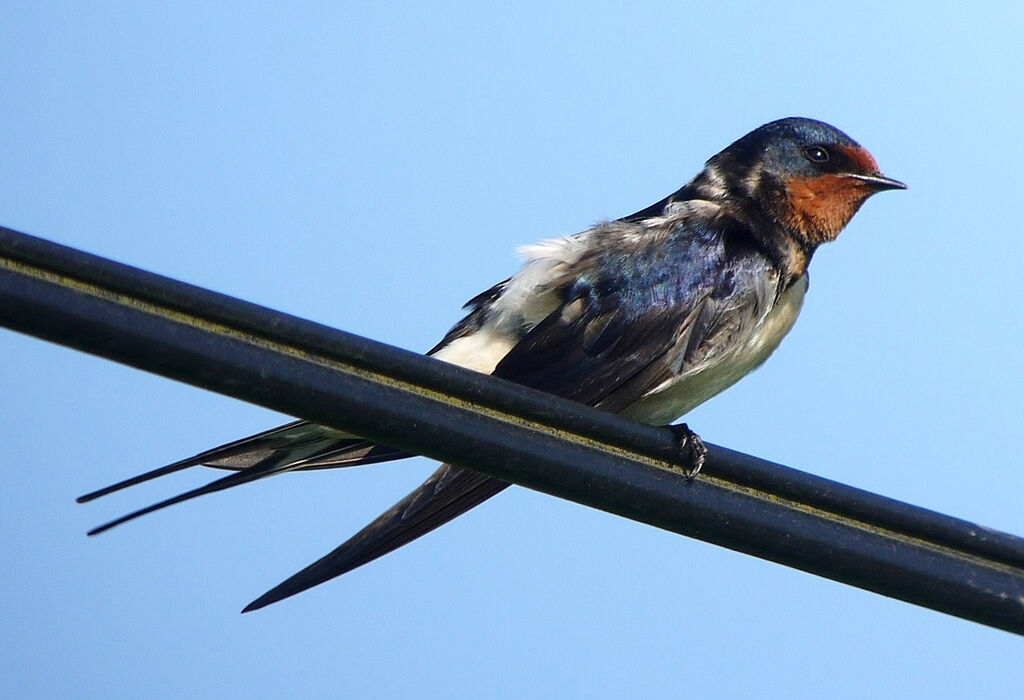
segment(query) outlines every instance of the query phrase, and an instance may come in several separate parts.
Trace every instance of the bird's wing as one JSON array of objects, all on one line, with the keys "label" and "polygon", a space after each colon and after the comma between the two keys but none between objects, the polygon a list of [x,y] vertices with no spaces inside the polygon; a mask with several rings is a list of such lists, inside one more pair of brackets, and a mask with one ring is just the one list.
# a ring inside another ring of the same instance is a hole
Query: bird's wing
[{"label": "bird's wing", "polygon": [[729,252],[719,238],[672,237],[659,241],[655,252],[642,255],[632,251],[609,256],[599,267],[584,258],[563,292],[560,305],[513,347],[496,366],[493,375],[612,412],[620,412],[673,381],[711,367],[736,349],[738,339],[750,332],[767,316],[777,298],[779,277],[767,260],[754,249],[735,246]]},{"label": "bird's wing", "polygon": [[[494,368],[494,375],[610,411],[621,411],[677,378],[711,365],[733,344],[733,338],[764,312],[767,298],[765,261],[757,256],[739,256],[734,262],[724,261],[719,238],[680,237],[681,250],[677,252],[663,239],[646,251],[619,245],[619,259],[580,254],[580,238],[572,243],[573,255],[541,269],[557,272],[550,280],[535,273],[526,287],[517,277],[498,284],[469,302],[470,312],[431,353],[442,351],[449,343],[463,342],[496,321],[490,315],[518,313],[502,298],[508,289],[533,308],[555,308],[531,323],[526,312],[516,317],[529,326]],[[95,529],[92,534],[175,503],[286,471],[359,465],[404,457],[408,454],[343,432],[299,421],[202,453],[82,497],[83,501],[168,473],[199,464],[236,471],[222,479],[135,512]],[[262,607],[336,577],[416,539],[506,488],[508,483],[445,464],[421,486],[329,554],[257,599],[246,610]],[[617,248],[614,240],[596,241],[590,252]],[[618,230],[612,223],[605,238],[613,238]]]},{"label": "bird's wing", "polygon": [[674,366],[672,359],[680,352],[678,346],[690,342],[700,345],[706,341],[720,319],[710,298],[703,291],[685,305],[652,308],[639,313],[599,300],[588,302],[583,309],[579,300],[569,300],[537,326],[498,363],[493,375],[612,412],[623,410],[669,378]]},{"label": "bird's wing", "polygon": [[[730,347],[735,335],[765,312],[764,268],[757,260],[755,265],[737,265],[725,270],[732,283],[721,287],[719,279],[708,277],[699,282],[678,277],[653,283],[651,293],[668,298],[668,287],[675,287],[675,303],[666,305],[635,299],[631,302],[611,297],[632,291],[597,285],[586,304],[577,304],[580,298],[567,290],[559,307],[521,339],[497,366],[494,375],[616,412],[638,401],[673,377],[711,364]],[[504,489],[508,483],[445,464],[420,487],[336,549],[253,601],[244,611],[261,608],[339,576],[429,532]]]}]

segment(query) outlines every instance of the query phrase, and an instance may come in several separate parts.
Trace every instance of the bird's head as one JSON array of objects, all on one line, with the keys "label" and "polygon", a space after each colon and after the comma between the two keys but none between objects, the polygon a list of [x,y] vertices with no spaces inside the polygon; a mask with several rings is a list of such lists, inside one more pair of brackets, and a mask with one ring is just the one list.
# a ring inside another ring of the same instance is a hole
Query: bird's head
[{"label": "bird's head", "polygon": [[782,226],[806,248],[812,250],[822,243],[834,240],[868,197],[883,190],[906,188],[904,184],[884,176],[870,153],[844,133],[829,124],[805,118],[788,118],[765,124],[735,142],[708,161],[705,174],[734,197],[739,196],[770,216],[775,224]]}]

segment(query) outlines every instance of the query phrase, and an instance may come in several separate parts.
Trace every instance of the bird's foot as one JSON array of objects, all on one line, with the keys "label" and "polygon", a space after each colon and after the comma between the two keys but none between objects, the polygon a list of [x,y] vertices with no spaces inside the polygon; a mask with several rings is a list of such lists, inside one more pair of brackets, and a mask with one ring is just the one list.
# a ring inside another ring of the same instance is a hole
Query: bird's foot
[{"label": "bird's foot", "polygon": [[708,450],[700,436],[693,432],[686,423],[668,425],[675,436],[677,443],[677,449],[681,459],[687,464],[684,473],[687,479],[693,479],[702,470]]}]

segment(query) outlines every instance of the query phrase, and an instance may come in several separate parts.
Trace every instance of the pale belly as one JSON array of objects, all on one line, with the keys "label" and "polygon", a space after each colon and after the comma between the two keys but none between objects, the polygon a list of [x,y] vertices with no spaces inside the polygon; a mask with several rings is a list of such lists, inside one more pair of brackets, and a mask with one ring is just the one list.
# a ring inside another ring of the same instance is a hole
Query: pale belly
[{"label": "pale belly", "polygon": [[762,322],[752,330],[746,342],[739,345],[735,351],[703,370],[684,376],[662,389],[650,394],[625,410],[621,414],[641,422],[657,425],[667,425],[705,401],[729,387],[763,363],[779,345],[782,339],[791,329],[799,313],[807,287],[807,277],[804,276],[792,285],[782,296]]}]

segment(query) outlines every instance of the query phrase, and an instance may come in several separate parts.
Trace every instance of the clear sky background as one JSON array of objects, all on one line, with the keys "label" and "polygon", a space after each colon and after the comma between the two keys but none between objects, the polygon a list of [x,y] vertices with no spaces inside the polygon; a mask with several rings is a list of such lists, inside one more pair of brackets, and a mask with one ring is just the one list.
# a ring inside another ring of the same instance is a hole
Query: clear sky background
[{"label": "clear sky background", "polygon": [[[514,247],[633,212],[681,186],[714,153],[764,121],[798,114],[830,121],[871,149],[885,172],[911,186],[870,200],[839,240],[816,255],[804,315],[765,368],[689,416],[705,439],[946,513],[1024,535],[1022,312],[1024,113],[1024,21],[1012,2],[961,9],[955,4],[629,4],[393,4],[383,9],[238,4],[36,3],[0,6],[0,224],[414,350],[426,350],[458,319],[462,302],[515,270]],[[285,476],[199,499],[88,540],[87,528],[215,476],[197,470],[80,507],[72,499],[85,491],[284,421],[287,417],[0,329],[0,696],[7,698],[354,697],[779,697],[1013,697],[1021,692],[1024,644],[1020,638],[518,488],[408,547],[319,588],[251,615],[238,615],[243,604],[332,548],[413,487],[434,468],[424,460],[356,470]]]}]

